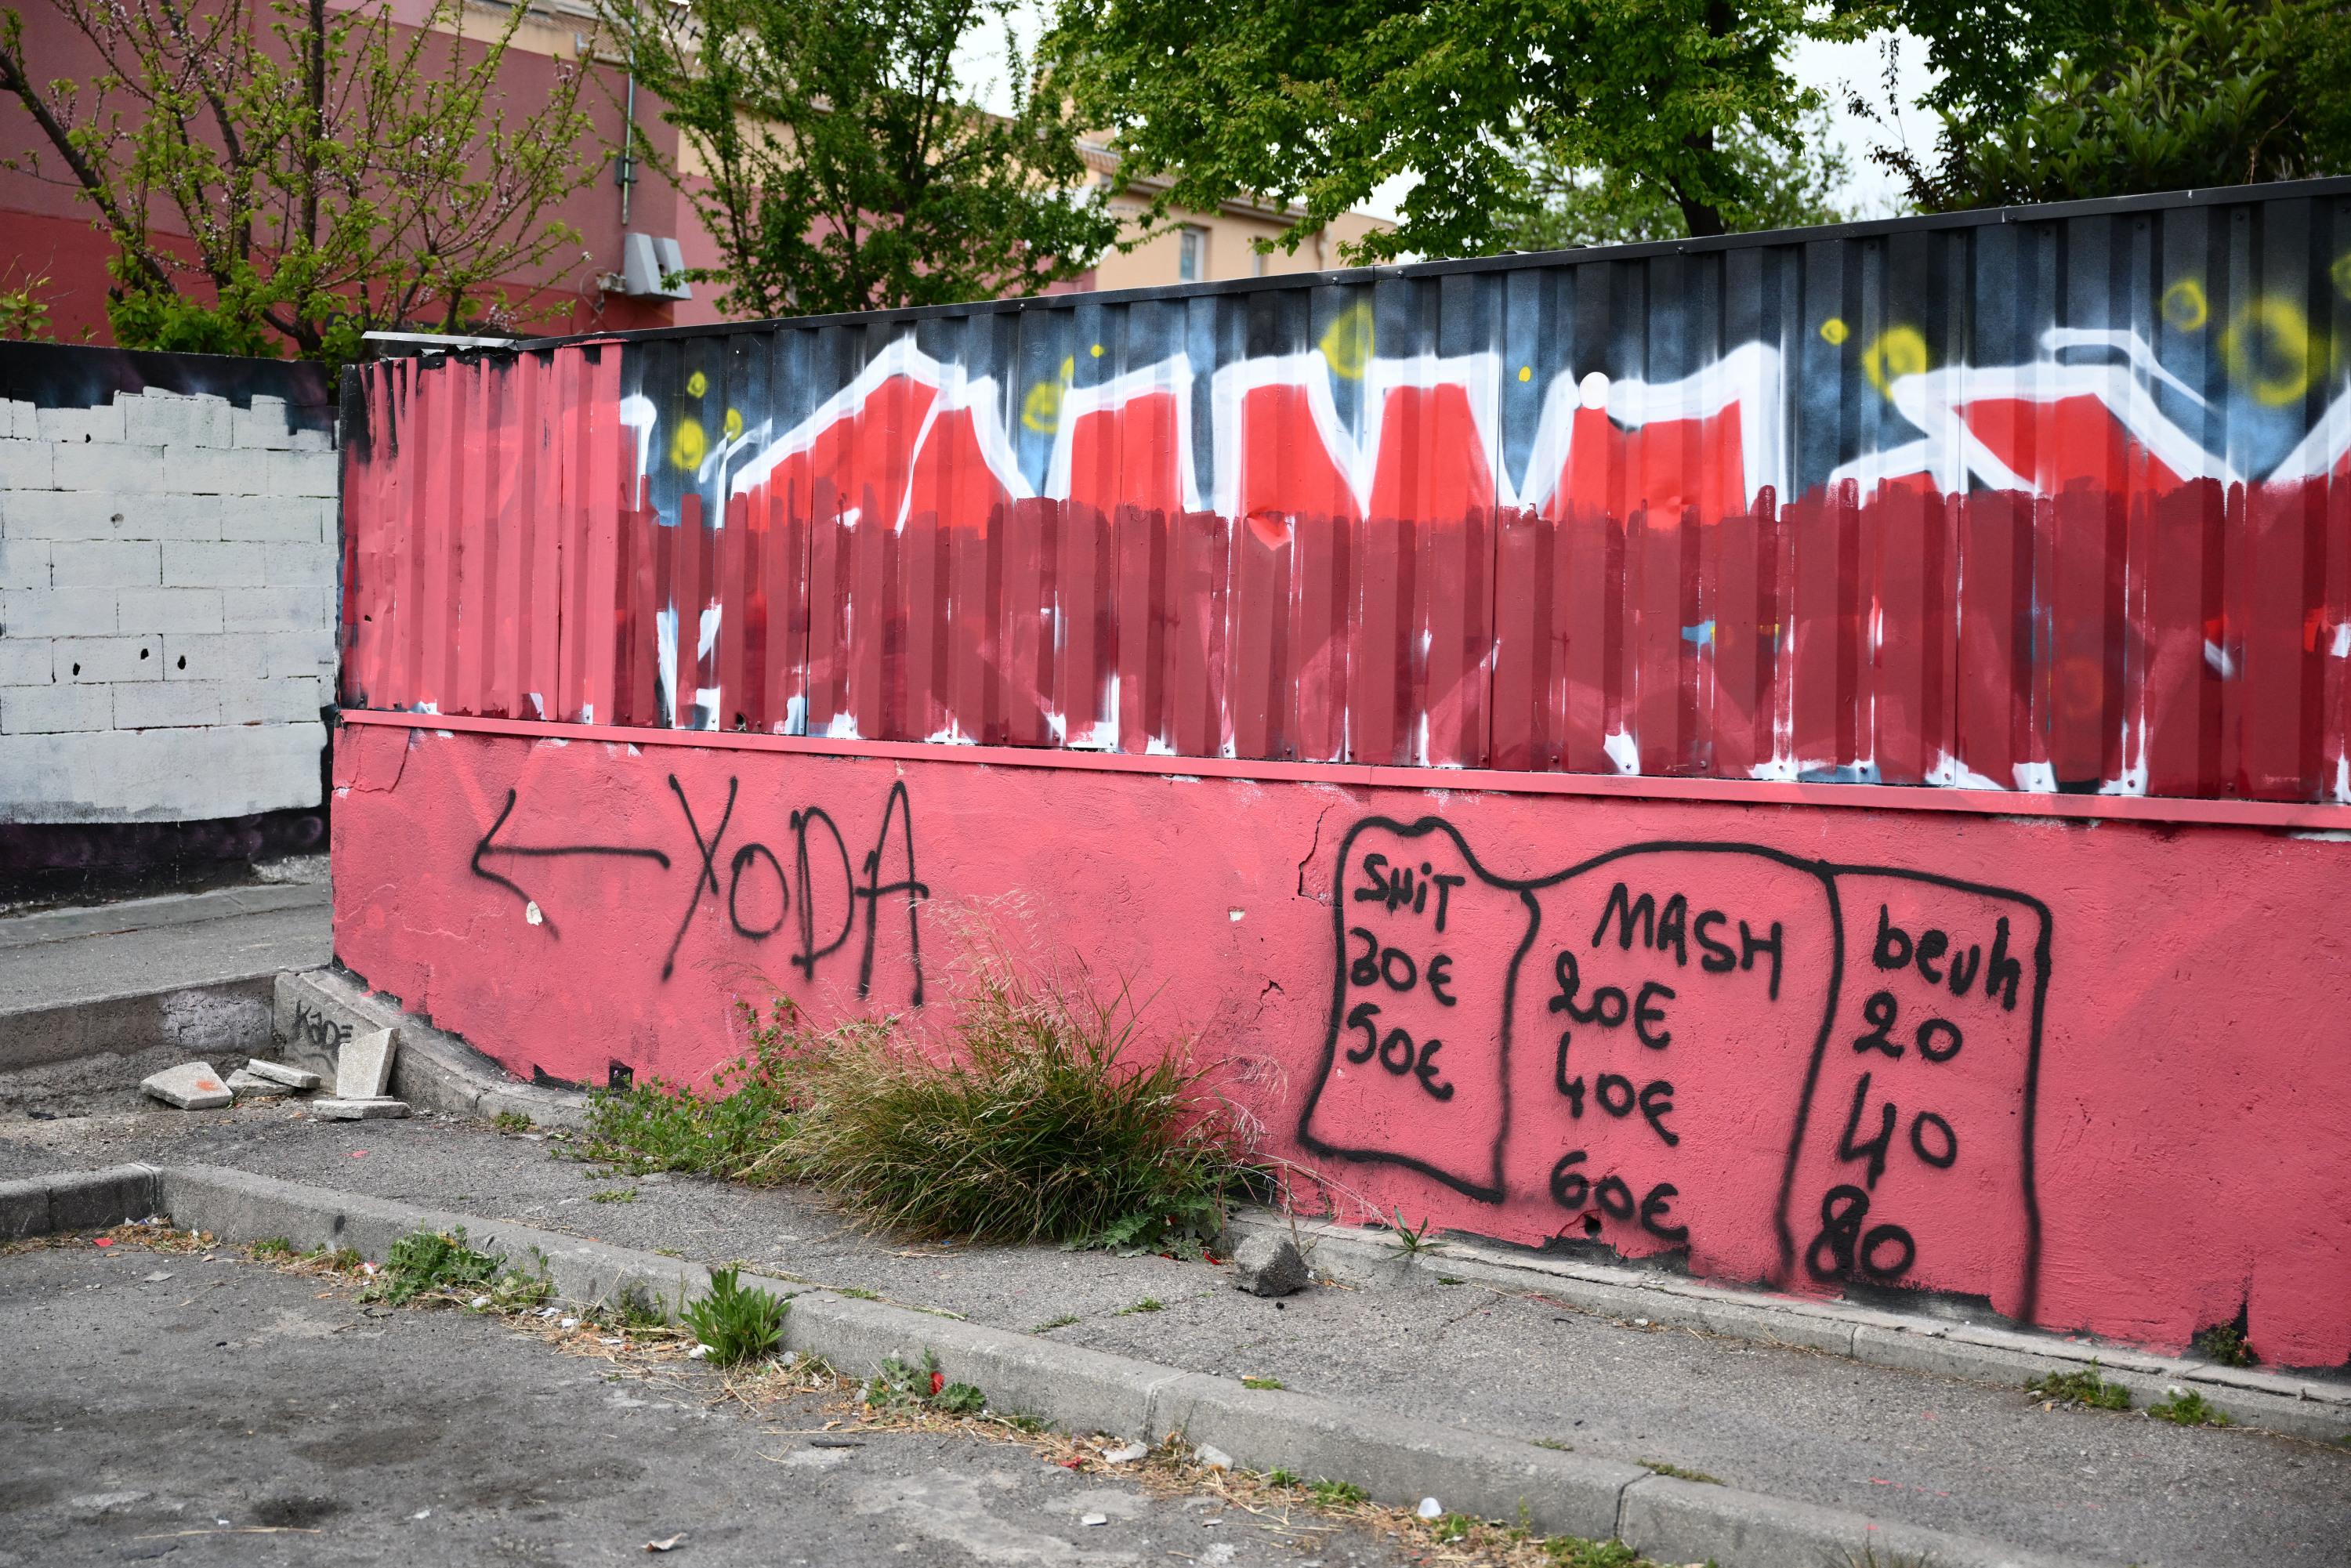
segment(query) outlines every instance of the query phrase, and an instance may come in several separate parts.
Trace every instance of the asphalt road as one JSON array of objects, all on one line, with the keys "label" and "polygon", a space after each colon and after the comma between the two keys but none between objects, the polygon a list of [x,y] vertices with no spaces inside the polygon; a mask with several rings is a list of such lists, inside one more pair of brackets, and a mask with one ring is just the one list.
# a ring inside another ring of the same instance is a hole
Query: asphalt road
[{"label": "asphalt road", "polygon": [[[1203,1372],[1278,1377],[1289,1387],[1497,1434],[1560,1442],[1596,1457],[1670,1464],[1743,1488],[2053,1552],[2165,1568],[2343,1568],[2351,1563],[2351,1449],[2257,1432],[2178,1428],[2135,1415],[2038,1406],[2019,1389],[1869,1366],[1819,1353],[1610,1321],[1530,1296],[1433,1282],[1425,1290],[1316,1290],[1278,1304],[1242,1294],[1213,1266],[1036,1248],[920,1247],[866,1232],[822,1199],[798,1189],[752,1190],[686,1179],[615,1178],[556,1155],[560,1146],[451,1121],[320,1124],[278,1107],[192,1114],[141,1108],[126,1066],[100,1063],[0,1080],[0,1177],[137,1159],[210,1162],[345,1190],[506,1218],[706,1261],[742,1259],[768,1273],[872,1291],[889,1300]],[[37,1108],[66,1119],[27,1121]]]},{"label": "asphalt road", "polygon": [[[1214,1498],[1152,1495],[1139,1485],[1061,1468],[1023,1443],[914,1432],[862,1431],[860,1447],[813,1446],[810,1433],[841,1414],[815,1394],[789,1397],[756,1416],[720,1396],[715,1374],[681,1363],[628,1373],[459,1310],[366,1310],[350,1291],[238,1259],[81,1246],[0,1255],[0,1322],[9,1325],[7,1396],[0,1409],[0,1565],[164,1560],[172,1564],[561,1564],[958,1565],[1111,1565],[1176,1561],[1290,1568],[1400,1565],[1407,1561],[1390,1542],[1358,1528],[1285,1531]],[[645,1543],[683,1535],[671,1555],[652,1557]]]}]

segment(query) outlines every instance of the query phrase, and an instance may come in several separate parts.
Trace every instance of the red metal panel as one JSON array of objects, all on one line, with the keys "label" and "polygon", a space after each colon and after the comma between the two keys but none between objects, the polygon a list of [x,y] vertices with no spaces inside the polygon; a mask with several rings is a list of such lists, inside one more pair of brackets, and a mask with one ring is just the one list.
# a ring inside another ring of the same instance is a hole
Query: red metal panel
[{"label": "red metal panel", "polygon": [[2156,497],[2142,509],[2146,544],[2134,551],[2134,632],[2139,650],[2137,697],[2148,792],[2160,795],[2210,795],[2219,791],[2220,674],[2207,655],[2207,622],[2218,622],[2225,506],[2220,485],[2206,479]]},{"label": "red metal panel", "polygon": [[2317,792],[2323,672],[2316,637],[2324,610],[2325,511],[2316,486],[2239,487],[2232,495],[2232,536],[2241,542],[2241,569],[2232,572],[2226,621],[2234,671],[2222,682],[2227,724],[2238,745],[2232,792],[2265,800],[2302,799]]}]

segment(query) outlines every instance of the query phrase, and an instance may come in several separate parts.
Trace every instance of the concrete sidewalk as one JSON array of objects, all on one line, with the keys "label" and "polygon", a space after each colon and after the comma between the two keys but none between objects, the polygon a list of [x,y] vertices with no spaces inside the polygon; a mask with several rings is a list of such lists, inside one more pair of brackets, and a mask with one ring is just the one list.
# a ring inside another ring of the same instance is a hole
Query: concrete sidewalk
[{"label": "concrete sidewalk", "polygon": [[559,1144],[497,1135],[468,1123],[316,1124],[284,1107],[197,1114],[109,1109],[110,1095],[86,1089],[69,1120],[0,1122],[0,1178],[128,1160],[210,1163],[352,1192],[507,1220],[699,1261],[744,1260],[758,1270],[1193,1372],[1278,1378],[1286,1388],[1425,1422],[1570,1449],[1579,1455],[1696,1472],[1750,1491],[2069,1556],[2151,1565],[2337,1564],[2351,1532],[2351,1449],[2252,1431],[2177,1428],[2142,1416],[2038,1406],[2018,1387],[1863,1364],[1838,1356],[1596,1315],[1536,1293],[1448,1281],[1442,1253],[1407,1288],[1320,1289],[1279,1303],[1237,1292],[1225,1270],[1207,1264],[1023,1249],[916,1246],[864,1234],[824,1200],[794,1189],[755,1191],[679,1178],[616,1179],[556,1156]]},{"label": "concrete sidewalk", "polygon": [[169,1043],[184,1056],[259,1054],[268,1047],[273,977],[280,969],[314,967],[329,960],[332,951],[330,888],[321,880],[287,884],[258,884],[0,918],[0,1069],[16,1069],[102,1054],[123,1054]]}]

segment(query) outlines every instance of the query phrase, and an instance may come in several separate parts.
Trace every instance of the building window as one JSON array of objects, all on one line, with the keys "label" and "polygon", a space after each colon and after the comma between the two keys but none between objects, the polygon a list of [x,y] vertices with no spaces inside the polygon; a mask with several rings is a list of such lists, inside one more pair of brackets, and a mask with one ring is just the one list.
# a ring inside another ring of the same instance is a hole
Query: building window
[{"label": "building window", "polygon": [[1205,263],[1207,235],[1206,230],[1196,226],[1186,226],[1179,232],[1178,277],[1182,282],[1200,281],[1205,276]]}]

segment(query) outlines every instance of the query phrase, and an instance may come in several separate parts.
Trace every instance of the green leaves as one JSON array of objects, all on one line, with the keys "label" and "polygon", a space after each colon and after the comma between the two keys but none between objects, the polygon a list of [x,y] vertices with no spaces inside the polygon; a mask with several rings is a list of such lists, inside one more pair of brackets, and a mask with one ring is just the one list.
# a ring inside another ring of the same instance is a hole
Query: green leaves
[{"label": "green leaves", "polygon": [[[1938,209],[2062,200],[2304,177],[2351,169],[2351,104],[2339,85],[2351,65],[2351,15],[2335,0],[2168,0],[2162,4],[2061,10],[2027,26],[2021,19],[2001,30],[2013,57],[2036,68],[2002,77],[1965,76],[1944,82],[1930,98],[1945,115],[1938,164],[1930,167],[1901,152],[1880,152],[1878,160],[1906,177],[1921,205]],[[1930,57],[1969,34],[1964,27],[1932,43]],[[2121,22],[2129,26],[2086,26],[2083,17]]]},{"label": "green leaves", "polygon": [[1754,170],[1719,144],[1726,128],[1784,140],[1814,99],[1796,87],[1781,62],[1799,37],[1855,36],[1861,20],[1813,15],[1792,0],[1449,0],[1408,7],[1372,0],[1065,0],[1046,49],[1054,85],[1071,96],[1086,123],[1114,131],[1123,176],[1168,181],[1157,206],[1201,209],[1241,194],[1303,209],[1280,241],[1290,248],[1397,175],[1418,176],[1402,201],[1402,225],[1349,247],[1349,261],[1479,254],[1514,247],[1526,217],[1543,208],[1546,193],[1524,151],[1538,146],[1562,170],[1613,170],[1664,193],[1692,233],[1719,232],[1725,209],[1761,198]]},{"label": "green leaves", "polygon": [[[1089,269],[1118,235],[1102,192],[1085,190],[1090,175],[1061,100],[1029,90],[1028,65],[1005,34],[1010,112],[984,111],[956,73],[958,50],[1009,18],[1010,0],[605,0],[607,20],[627,42],[641,81],[664,102],[663,117],[681,134],[680,168],[668,169],[719,243],[725,265],[686,275],[725,285],[722,308],[742,316],[836,312],[945,303],[1039,290]],[[663,167],[653,148],[640,141],[640,156]]]},{"label": "green leaves", "polygon": [[[0,21],[0,88],[28,110],[44,141],[0,163],[37,172],[53,167],[75,185],[117,247],[109,307],[117,338],[127,345],[239,353],[294,352],[332,363],[354,356],[362,332],[380,328],[457,329],[513,316],[495,283],[539,266],[579,237],[549,214],[601,169],[601,150],[578,101],[584,72],[559,59],[543,99],[510,126],[501,76],[524,10],[514,8],[493,37],[456,39],[469,13],[453,0],[437,0],[418,28],[396,26],[390,0],[343,11],[319,0],[54,0],[101,63],[85,80],[48,80],[10,16]],[[190,237],[185,245],[156,226],[168,212]]]}]

